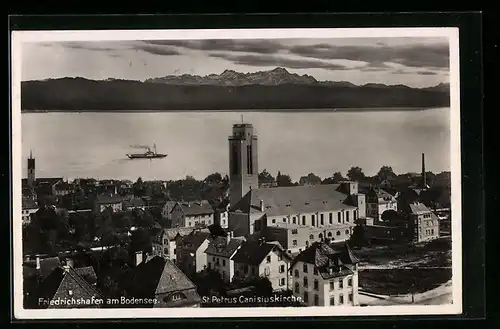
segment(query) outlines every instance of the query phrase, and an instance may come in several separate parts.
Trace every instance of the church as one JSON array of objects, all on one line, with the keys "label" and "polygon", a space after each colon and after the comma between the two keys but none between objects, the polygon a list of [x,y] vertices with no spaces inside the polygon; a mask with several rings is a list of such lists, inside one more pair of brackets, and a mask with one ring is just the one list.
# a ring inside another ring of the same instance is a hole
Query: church
[{"label": "church", "polygon": [[258,179],[258,137],[252,124],[242,123],[233,125],[232,134],[229,138],[230,202],[228,221],[228,229],[233,232],[235,237],[242,236],[248,238],[262,238],[272,241],[278,241],[284,249],[292,253],[298,253],[306,249],[315,242],[324,241],[338,242],[349,240],[358,219],[366,217],[366,206],[365,195],[358,192],[358,183],[349,181],[336,184],[282,187],[259,188]]}]

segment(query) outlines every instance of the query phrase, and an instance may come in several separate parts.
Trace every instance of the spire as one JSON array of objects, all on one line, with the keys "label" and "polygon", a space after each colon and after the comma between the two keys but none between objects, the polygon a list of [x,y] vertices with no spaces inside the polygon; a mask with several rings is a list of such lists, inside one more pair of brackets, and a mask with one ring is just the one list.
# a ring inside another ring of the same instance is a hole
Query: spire
[{"label": "spire", "polygon": [[32,149],[30,149],[30,159],[34,158],[32,156]]},{"label": "spire", "polygon": [[427,186],[426,176],[425,161],[425,155],[426,154],[422,153],[422,184],[423,186],[421,187],[426,188]]}]

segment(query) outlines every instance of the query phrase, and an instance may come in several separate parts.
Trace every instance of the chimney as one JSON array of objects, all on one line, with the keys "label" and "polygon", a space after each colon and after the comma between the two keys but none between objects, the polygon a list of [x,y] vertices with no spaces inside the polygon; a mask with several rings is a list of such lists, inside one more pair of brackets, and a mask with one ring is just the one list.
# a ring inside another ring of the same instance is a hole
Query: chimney
[{"label": "chimney", "polygon": [[426,154],[422,153],[422,179],[423,187],[425,188],[427,185],[426,177],[425,162],[425,155]]},{"label": "chimney", "polygon": [[70,266],[68,265],[63,265],[62,268],[63,268],[65,273],[68,273],[70,268]]},{"label": "chimney", "polygon": [[262,200],[260,200],[260,211],[263,212],[264,212],[264,201]]},{"label": "chimney", "polygon": [[40,271],[41,268],[40,259],[39,255],[36,255],[36,270],[39,271]]},{"label": "chimney", "polygon": [[232,231],[227,231],[229,232],[226,232],[227,243],[229,243],[232,237],[233,233]]}]

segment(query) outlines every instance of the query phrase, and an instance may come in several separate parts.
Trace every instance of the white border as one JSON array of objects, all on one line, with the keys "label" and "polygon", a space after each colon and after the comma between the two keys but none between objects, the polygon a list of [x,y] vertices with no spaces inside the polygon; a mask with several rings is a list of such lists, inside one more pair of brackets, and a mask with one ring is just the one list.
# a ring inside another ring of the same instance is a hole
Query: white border
[{"label": "white border", "polygon": [[[341,29],[249,29],[233,30],[229,29],[213,30],[115,30],[71,31],[12,31],[12,113],[13,215],[18,219],[13,221],[14,305],[14,315],[16,319],[53,319],[116,318],[120,319],[139,318],[214,318],[295,316],[299,317],[322,316],[416,315],[449,315],[462,313],[461,210],[461,167],[460,134],[459,54],[458,28],[365,28]],[[20,93],[22,50],[21,43],[26,42],[65,41],[155,40],[170,39],[257,39],[314,38],[373,38],[377,37],[448,37],[450,47],[451,125],[451,156],[452,204],[452,285],[453,305],[413,305],[391,306],[343,307],[266,308],[192,308],[132,309],[96,309],[32,310],[23,309],[22,278],[22,222],[19,218],[21,211],[21,186],[22,170]]]}]

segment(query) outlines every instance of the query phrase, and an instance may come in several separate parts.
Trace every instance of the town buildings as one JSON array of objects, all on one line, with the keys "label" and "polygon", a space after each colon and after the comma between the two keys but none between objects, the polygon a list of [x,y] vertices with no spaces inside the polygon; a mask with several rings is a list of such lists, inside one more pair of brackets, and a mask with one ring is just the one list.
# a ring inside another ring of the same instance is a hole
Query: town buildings
[{"label": "town buildings", "polygon": [[397,212],[398,210],[397,204],[397,200],[396,196],[389,193],[383,189],[379,187],[370,187],[365,191],[366,199],[366,216],[373,218],[377,221],[381,221],[383,216],[384,212],[388,211]]},{"label": "town buildings", "polygon": [[214,223],[214,210],[207,200],[195,202],[177,202],[173,208],[170,213],[171,223],[171,227],[206,227]]},{"label": "town buildings", "polygon": [[274,291],[285,290],[290,289],[291,285],[289,274],[289,266],[292,258],[277,242],[266,242],[262,239],[258,241],[251,240],[243,242],[232,258],[234,262],[234,278],[245,282],[261,277],[268,278]]},{"label": "town buildings", "polygon": [[190,234],[194,228],[170,228],[160,230],[152,239],[152,255],[161,257],[176,262],[176,257],[177,237],[180,236],[181,237]]},{"label": "town buildings", "polygon": [[38,209],[38,205],[37,204],[33,199],[29,198],[22,198],[22,224],[25,225],[29,224],[31,221],[31,215],[35,213]]},{"label": "town buildings", "polygon": [[110,209],[114,212],[119,212],[123,211],[123,201],[122,197],[116,194],[109,194],[107,195],[99,195],[95,200],[94,207],[94,211],[97,213],[102,213],[105,209]]},{"label": "town buildings", "polygon": [[239,248],[245,239],[240,237],[235,239],[232,232],[227,232],[227,237],[217,237],[210,241],[209,245],[205,252],[207,255],[207,267],[209,270],[213,270],[219,273],[224,282],[229,283],[233,281],[235,270],[234,262],[233,258]]},{"label": "town buildings", "polygon": [[440,229],[439,220],[437,216],[428,208],[424,204],[420,203],[414,203],[409,205],[409,212],[408,217],[409,223],[413,230],[413,241],[418,242],[429,241],[440,237]]},{"label": "town buildings", "polygon": [[309,247],[294,258],[291,264],[290,268],[292,275],[292,282],[294,296],[302,298],[303,302],[309,306],[355,306],[359,305],[358,296],[358,260],[354,255],[347,244],[343,243],[335,247],[323,242],[315,242]]},{"label": "town buildings", "polygon": [[198,230],[193,230],[190,234],[182,236],[177,235],[176,240],[176,263],[183,272],[189,276],[191,276],[203,270],[207,267],[207,255],[205,252],[211,239],[211,235],[209,232]]}]

